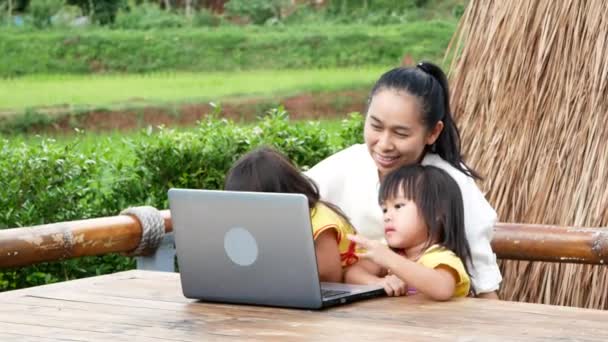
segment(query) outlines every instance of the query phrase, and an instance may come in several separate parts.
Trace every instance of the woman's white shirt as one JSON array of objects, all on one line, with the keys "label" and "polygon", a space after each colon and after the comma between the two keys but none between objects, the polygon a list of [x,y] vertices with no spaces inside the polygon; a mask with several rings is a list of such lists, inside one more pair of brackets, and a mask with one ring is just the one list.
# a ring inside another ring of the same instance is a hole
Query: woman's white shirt
[{"label": "woman's white shirt", "polygon": [[[378,204],[379,178],[377,168],[369,153],[365,144],[357,144],[338,152],[322,161],[310,169],[306,173],[319,187],[321,198],[340,207],[349,218],[359,234],[373,239],[384,240],[384,232],[382,212]],[[485,293],[497,290],[502,279],[495,257],[490,245],[494,226],[497,219],[496,213],[487,201],[473,179],[455,168],[436,154],[429,153],[422,159],[422,164],[435,166],[444,170],[457,182],[462,193],[464,209],[466,235],[471,249],[473,265],[470,269],[472,277],[472,285],[477,293]]]}]

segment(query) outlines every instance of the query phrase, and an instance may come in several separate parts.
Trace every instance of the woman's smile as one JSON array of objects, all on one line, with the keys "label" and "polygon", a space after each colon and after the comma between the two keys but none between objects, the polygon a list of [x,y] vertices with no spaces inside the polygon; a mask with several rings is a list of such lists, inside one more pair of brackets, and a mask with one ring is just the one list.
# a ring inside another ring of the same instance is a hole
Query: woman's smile
[{"label": "woman's smile", "polygon": [[374,152],[373,155],[373,159],[380,165],[385,168],[390,168],[396,165],[399,160],[399,156],[390,156],[384,155]]}]

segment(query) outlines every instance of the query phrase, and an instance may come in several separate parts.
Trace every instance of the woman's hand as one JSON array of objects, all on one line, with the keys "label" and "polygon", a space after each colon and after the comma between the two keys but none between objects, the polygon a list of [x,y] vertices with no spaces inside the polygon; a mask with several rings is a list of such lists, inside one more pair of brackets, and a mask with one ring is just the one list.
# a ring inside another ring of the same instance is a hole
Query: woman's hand
[{"label": "woman's hand", "polygon": [[355,243],[367,251],[362,253],[357,253],[358,257],[370,260],[375,263],[387,269],[387,261],[396,255],[388,246],[376,240],[369,239],[365,237],[358,235],[352,235],[350,234],[346,236],[349,240]]}]

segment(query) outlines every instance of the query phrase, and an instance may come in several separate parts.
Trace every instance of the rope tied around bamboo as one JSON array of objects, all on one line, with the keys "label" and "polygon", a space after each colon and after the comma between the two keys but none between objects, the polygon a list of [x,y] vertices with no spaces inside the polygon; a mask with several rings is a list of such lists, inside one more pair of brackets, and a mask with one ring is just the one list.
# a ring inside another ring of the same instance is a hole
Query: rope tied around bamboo
[{"label": "rope tied around bamboo", "polygon": [[[127,253],[132,256],[140,251],[144,253],[152,251],[163,238],[159,231],[163,227],[165,233],[171,233],[173,229],[169,210],[154,211],[148,208],[151,217],[160,215],[163,221],[162,225],[158,222],[158,218],[151,219],[157,222],[152,226],[147,228],[140,222],[150,220],[145,218],[141,220],[132,214],[119,215],[108,217],[92,218],[66,222],[60,222],[36,226],[0,229],[0,269],[26,266],[42,262],[59,261],[77,257],[102,255],[110,253]],[[142,243],[142,237],[146,242]]]},{"label": "rope tied around bamboo", "polygon": [[153,207],[149,206],[141,206],[139,207],[131,207],[126,209],[121,212],[121,215],[128,215],[133,217],[138,220],[141,226],[142,232],[141,238],[138,246],[132,252],[128,253],[129,256],[148,255],[153,254],[161,243],[165,234],[165,223],[160,211]]}]

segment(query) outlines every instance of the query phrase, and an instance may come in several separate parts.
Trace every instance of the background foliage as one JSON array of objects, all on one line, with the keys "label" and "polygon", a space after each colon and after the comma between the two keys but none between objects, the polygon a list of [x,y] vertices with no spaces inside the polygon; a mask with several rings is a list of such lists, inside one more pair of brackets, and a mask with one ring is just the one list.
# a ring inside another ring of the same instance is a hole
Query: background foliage
[{"label": "background foliage", "polygon": [[[82,146],[83,139],[71,139],[67,144],[51,139],[42,139],[37,143],[28,143],[5,139],[0,141],[0,185],[0,207],[9,209],[1,211],[0,228],[9,228],[96,217],[113,216],[129,206],[148,204],[160,209],[168,208],[166,192],[170,187],[221,189],[227,171],[234,161],[251,149],[261,145],[274,146],[290,157],[296,165],[305,169],[350,144],[362,140],[362,116],[354,113],[335,131],[329,131],[319,122],[290,122],[286,112],[279,106],[251,125],[243,126],[219,117],[221,109],[200,123],[195,129],[183,131],[162,128],[158,131],[144,131],[132,139],[100,140],[88,146]],[[49,263],[0,272],[0,290],[7,290],[93,275],[109,273],[134,267],[133,259],[117,255],[108,255],[100,257],[90,257],[54,263]]]},{"label": "background foliage", "polygon": [[231,71],[261,69],[316,68],[375,65],[399,65],[405,53],[413,58],[426,57],[437,57],[447,46],[455,26],[454,22],[437,21],[378,27],[371,27],[367,25],[354,25],[338,28],[321,27],[302,29],[293,28],[264,30],[254,28],[240,29],[229,27],[211,30],[168,28],[161,31],[97,29],[77,32],[56,30],[48,31],[16,32],[12,30],[0,31],[0,77],[13,77],[39,73],[54,74],[83,74],[101,72],[143,73],[157,71]]}]

